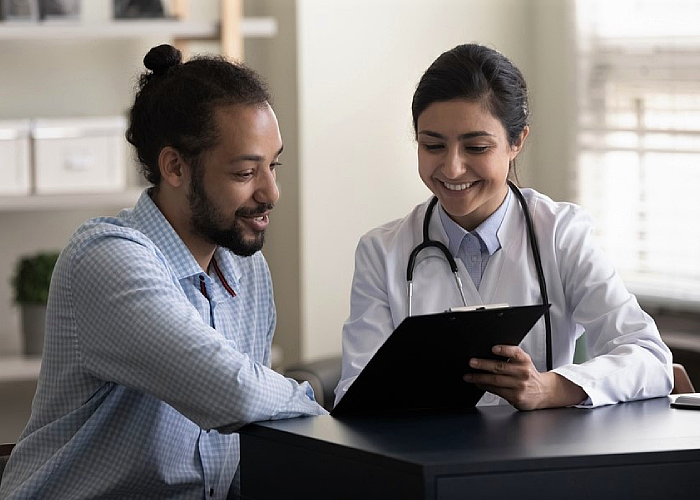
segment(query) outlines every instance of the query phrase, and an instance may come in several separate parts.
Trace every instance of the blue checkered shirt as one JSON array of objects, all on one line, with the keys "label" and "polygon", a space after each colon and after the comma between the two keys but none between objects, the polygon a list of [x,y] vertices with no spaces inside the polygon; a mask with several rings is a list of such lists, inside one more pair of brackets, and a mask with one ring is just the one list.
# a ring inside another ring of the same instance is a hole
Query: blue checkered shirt
[{"label": "blue checkered shirt", "polygon": [[326,413],[314,400],[309,384],[300,385],[269,369],[271,343],[276,321],[270,273],[261,253],[245,258],[219,248],[207,275],[145,191],[133,209],[123,211],[118,217],[93,219],[79,228],[58,260],[51,285],[43,363],[30,419],[8,463],[0,490],[2,499],[29,498],[149,498],[226,498],[233,481],[233,492],[238,491],[239,436],[233,432],[248,422]]},{"label": "blue checkered shirt", "polygon": [[496,211],[471,232],[467,231],[450,218],[440,204],[438,210],[442,225],[448,237],[448,247],[453,256],[463,262],[477,290],[479,289],[482,277],[489,259],[501,246],[497,233],[503,221],[512,196],[511,190],[509,188],[505,200]]}]

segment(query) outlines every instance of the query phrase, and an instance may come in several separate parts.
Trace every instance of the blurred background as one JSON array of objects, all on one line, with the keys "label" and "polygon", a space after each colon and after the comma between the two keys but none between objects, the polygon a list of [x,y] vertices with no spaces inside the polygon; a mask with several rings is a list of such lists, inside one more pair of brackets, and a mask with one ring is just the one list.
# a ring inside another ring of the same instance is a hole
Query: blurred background
[{"label": "blurred background", "polygon": [[[77,226],[90,217],[113,214],[134,203],[143,187],[123,138],[122,120],[133,100],[134,87],[147,49],[161,43],[175,43],[188,53],[220,53],[243,60],[264,76],[271,88],[285,146],[278,175],[281,193],[264,250],[272,271],[279,319],[275,341],[277,367],[339,354],[342,325],[348,313],[354,251],[360,235],[379,224],[402,216],[429,195],[419,178],[410,115],[411,96],[421,74],[440,53],[460,43],[479,42],[503,51],[523,72],[531,89],[531,133],[519,166],[519,180],[557,200],[578,202],[594,215],[599,237],[632,292],[655,318],[680,361],[698,347],[700,287],[700,198],[694,192],[700,169],[700,3],[690,0],[220,0],[142,2],[162,9],[127,10],[129,2],[99,0],[64,2],[62,11],[48,15],[41,2],[2,1],[0,31],[0,441],[15,441],[28,416],[41,358],[24,353],[19,305],[15,303],[11,282],[20,257],[42,251],[61,250]],[[92,142],[64,162],[71,171],[56,175],[56,159],[67,153],[55,141],[59,129]],[[22,140],[31,145],[24,175],[7,159]],[[121,163],[110,152],[116,139],[127,154]],[[685,365],[697,385],[698,379],[687,360]],[[104,144],[93,140],[105,133]]]}]

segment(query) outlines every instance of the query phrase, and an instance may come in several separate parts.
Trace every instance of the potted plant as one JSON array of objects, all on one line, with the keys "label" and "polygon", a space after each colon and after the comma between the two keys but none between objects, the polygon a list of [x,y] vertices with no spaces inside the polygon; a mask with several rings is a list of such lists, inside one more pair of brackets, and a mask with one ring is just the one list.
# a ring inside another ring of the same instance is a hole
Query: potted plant
[{"label": "potted plant", "polygon": [[22,316],[23,353],[28,356],[38,356],[42,354],[44,337],[46,309],[51,276],[59,254],[58,252],[41,252],[36,254],[21,257],[17,263],[12,281],[14,292],[14,301],[21,306]]}]

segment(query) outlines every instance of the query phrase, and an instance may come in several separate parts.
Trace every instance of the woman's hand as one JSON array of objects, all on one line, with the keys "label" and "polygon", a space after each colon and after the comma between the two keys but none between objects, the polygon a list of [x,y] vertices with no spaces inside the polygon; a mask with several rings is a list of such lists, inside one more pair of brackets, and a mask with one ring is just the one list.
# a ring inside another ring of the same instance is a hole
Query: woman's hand
[{"label": "woman's hand", "polygon": [[515,346],[498,345],[493,347],[493,353],[508,359],[498,360],[491,360],[474,358],[470,359],[470,367],[487,372],[467,374],[464,377],[465,381],[474,383],[477,387],[502,397],[519,410],[527,410],[567,406],[578,404],[587,399],[587,394],[580,387],[554,372],[539,372],[535,367],[529,355],[519,347]]}]

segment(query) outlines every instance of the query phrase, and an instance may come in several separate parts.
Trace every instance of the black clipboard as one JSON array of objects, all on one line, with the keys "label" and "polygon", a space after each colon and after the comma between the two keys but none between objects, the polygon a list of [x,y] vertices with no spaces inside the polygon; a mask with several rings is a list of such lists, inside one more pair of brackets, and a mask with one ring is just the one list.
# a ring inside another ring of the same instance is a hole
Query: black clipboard
[{"label": "black clipboard", "polygon": [[467,365],[471,357],[498,359],[491,351],[494,345],[518,345],[548,308],[549,304],[439,313],[406,317],[372,358],[331,413],[335,417],[472,409],[483,395],[484,391],[463,380],[463,374],[476,371]]}]

